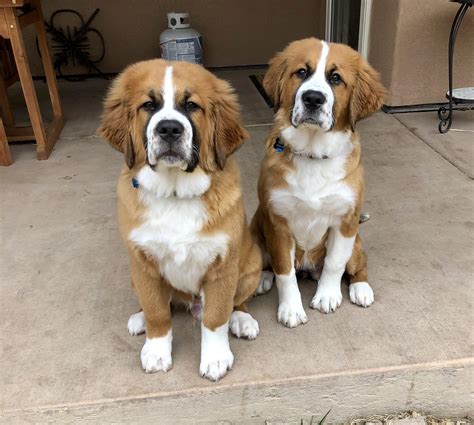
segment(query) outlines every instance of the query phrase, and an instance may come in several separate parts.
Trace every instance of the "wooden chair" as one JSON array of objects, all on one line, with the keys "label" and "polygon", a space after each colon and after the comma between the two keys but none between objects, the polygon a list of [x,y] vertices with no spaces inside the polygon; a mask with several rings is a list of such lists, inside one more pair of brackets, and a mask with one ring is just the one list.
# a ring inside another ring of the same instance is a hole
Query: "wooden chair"
[{"label": "wooden chair", "polygon": [[12,163],[11,156],[8,144],[8,142],[2,118],[0,115],[0,165],[7,166],[11,164]]},{"label": "wooden chair", "polygon": [[[57,88],[55,74],[48,47],[40,0],[0,0],[0,57],[2,66],[0,70],[0,107],[1,111],[0,128],[0,165],[9,165],[11,161],[8,142],[36,140],[37,158],[41,160],[48,158],[58,137],[64,125],[63,113]],[[52,105],[53,119],[51,123],[44,123],[41,114],[38,101],[31,74],[21,28],[34,23],[37,34],[39,47]],[[19,80],[21,84],[31,123],[30,127],[16,127],[7,96],[7,87]]]}]

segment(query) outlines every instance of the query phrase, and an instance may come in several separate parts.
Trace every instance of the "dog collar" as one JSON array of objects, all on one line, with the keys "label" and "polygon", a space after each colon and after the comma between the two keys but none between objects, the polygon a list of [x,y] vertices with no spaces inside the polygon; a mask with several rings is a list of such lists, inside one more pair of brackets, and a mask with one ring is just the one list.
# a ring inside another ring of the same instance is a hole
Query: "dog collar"
[{"label": "dog collar", "polygon": [[139,183],[137,179],[133,177],[132,176],[131,183],[132,181],[132,185],[135,189],[138,188],[139,188]]},{"label": "dog collar", "polygon": [[283,152],[284,148],[284,146],[279,137],[277,137],[273,146],[274,149],[279,153]]},{"label": "dog collar", "polygon": [[[274,145],[273,143],[273,147],[277,153],[280,153],[284,151],[284,145],[282,142],[280,137],[276,137]],[[294,151],[292,151],[293,154],[307,157],[307,158],[315,160],[317,159],[321,160],[322,159],[328,159],[330,158],[326,155],[321,156],[323,157],[316,157],[311,155],[299,153]]]}]

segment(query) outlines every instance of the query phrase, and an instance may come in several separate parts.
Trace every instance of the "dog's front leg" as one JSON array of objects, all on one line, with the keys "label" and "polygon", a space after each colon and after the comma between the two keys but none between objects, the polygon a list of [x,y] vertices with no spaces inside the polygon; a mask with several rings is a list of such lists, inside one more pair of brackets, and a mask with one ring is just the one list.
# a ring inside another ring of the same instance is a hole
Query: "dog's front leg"
[{"label": "dog's front leg", "polygon": [[146,328],[146,340],[141,352],[141,360],[142,366],[145,372],[150,373],[161,371],[166,372],[172,368],[172,336],[170,302],[172,293],[171,288],[167,282],[159,275],[159,271],[153,268],[148,264],[140,260],[140,254],[132,255],[131,266],[133,285],[143,311]]},{"label": "dog's front leg", "polygon": [[204,377],[216,382],[225,375],[233,366],[234,358],[229,345],[229,322],[233,309],[233,303],[238,281],[238,269],[235,261],[234,264],[218,265],[210,269],[208,272],[201,289],[201,296],[203,304],[203,319],[201,325],[201,351],[200,374]]},{"label": "dog's front leg", "polygon": [[284,325],[291,328],[306,323],[308,319],[303,307],[295,270],[295,242],[284,220],[274,216],[267,224],[265,231],[265,235],[267,243],[267,248],[271,258],[272,267],[274,274],[279,296],[279,305],[277,315],[278,321]]},{"label": "dog's front leg", "polygon": [[292,328],[307,322],[307,316],[304,310],[298,285],[294,263],[295,259],[295,242],[291,241],[290,251],[287,253],[291,266],[289,270],[278,269],[274,267],[276,284],[279,296],[279,305],[277,314],[277,318],[279,322],[288,327]]},{"label": "dog's front leg", "polygon": [[340,306],[342,301],[341,284],[341,279],[347,264],[352,254],[355,238],[357,236],[344,237],[338,227],[332,227],[329,232],[328,239],[326,243],[326,255],[322,272],[316,292],[310,304],[311,307],[325,313],[333,312]]}]

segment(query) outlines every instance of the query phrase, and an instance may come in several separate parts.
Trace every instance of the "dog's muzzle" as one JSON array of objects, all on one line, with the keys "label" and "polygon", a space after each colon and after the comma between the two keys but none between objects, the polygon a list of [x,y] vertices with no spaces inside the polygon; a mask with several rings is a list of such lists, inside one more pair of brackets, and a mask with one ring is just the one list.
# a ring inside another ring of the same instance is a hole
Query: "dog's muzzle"
[{"label": "dog's muzzle", "polygon": [[179,121],[175,120],[163,120],[158,123],[155,131],[160,138],[164,141],[169,142],[175,142],[181,137],[184,132],[184,127]]},{"label": "dog's muzzle", "polygon": [[326,101],[326,96],[320,91],[310,90],[306,90],[302,95],[302,101],[305,107],[306,111],[313,113],[319,110]]},{"label": "dog's muzzle", "polygon": [[322,91],[314,90],[305,90],[297,101],[299,104],[295,110],[292,119],[293,125],[297,126],[300,125],[312,125],[317,126],[326,131],[331,127],[332,118],[328,112],[328,100],[326,95]]},{"label": "dog's muzzle", "polygon": [[159,121],[154,130],[154,142],[148,146],[149,149],[153,149],[153,154],[157,161],[160,160],[169,165],[174,165],[188,160],[189,154],[184,145],[183,137],[185,130],[183,124],[176,120],[165,119],[160,121]]},{"label": "dog's muzzle", "polygon": [[325,95],[320,91],[312,90],[308,90],[303,92],[301,96],[301,101],[303,104],[303,111],[300,122],[303,124],[316,125],[322,127],[323,125],[323,115],[322,109],[325,104],[327,100]]}]

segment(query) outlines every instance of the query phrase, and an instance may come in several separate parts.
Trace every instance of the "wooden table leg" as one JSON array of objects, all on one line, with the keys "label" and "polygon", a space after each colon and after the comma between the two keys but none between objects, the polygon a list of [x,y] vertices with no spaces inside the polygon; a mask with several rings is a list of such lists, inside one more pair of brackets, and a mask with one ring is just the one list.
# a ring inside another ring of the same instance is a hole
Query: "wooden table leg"
[{"label": "wooden table leg", "polygon": [[52,145],[48,144],[40,109],[27,58],[27,55],[21,30],[15,10],[12,8],[4,8],[5,18],[9,33],[16,64],[30,119],[34,133],[37,146],[37,155],[38,159],[47,159],[52,149]]},{"label": "wooden table leg", "polygon": [[7,138],[4,127],[2,118],[0,116],[0,166],[7,166],[12,164],[12,161],[9,147]]}]

